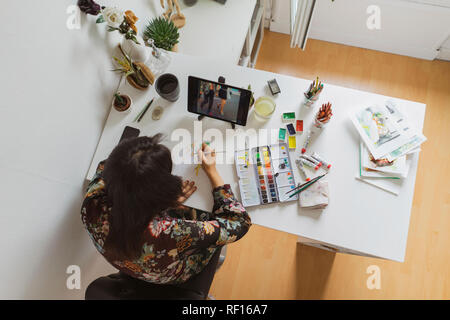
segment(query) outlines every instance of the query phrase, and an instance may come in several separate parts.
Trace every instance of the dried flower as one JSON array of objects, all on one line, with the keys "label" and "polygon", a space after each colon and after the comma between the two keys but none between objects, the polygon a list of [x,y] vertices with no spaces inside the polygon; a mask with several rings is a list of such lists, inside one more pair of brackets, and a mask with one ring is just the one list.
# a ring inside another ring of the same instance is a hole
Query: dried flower
[{"label": "dried flower", "polygon": [[123,11],[115,7],[107,7],[103,9],[102,9],[101,13],[102,13],[104,19],[110,28],[118,28],[122,24],[124,20],[124,16]]},{"label": "dried flower", "polygon": [[133,12],[134,11],[129,10],[125,12],[125,19],[129,26],[133,31],[137,33],[137,29],[135,25],[135,23],[139,20]]},{"label": "dried flower", "polygon": [[94,1],[92,0],[78,0],[78,5],[81,11],[85,13],[86,14],[90,14],[95,16],[99,14],[101,10],[101,6]]}]

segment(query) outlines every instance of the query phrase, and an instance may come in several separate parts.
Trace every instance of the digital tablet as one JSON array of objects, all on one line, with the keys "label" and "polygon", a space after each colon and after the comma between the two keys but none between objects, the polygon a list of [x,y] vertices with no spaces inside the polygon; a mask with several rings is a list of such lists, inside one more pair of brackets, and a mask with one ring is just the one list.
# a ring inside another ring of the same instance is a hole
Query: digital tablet
[{"label": "digital tablet", "polygon": [[251,95],[251,91],[226,84],[198,78],[189,75],[188,92],[188,111],[197,114],[217,119],[244,126],[246,125]]}]

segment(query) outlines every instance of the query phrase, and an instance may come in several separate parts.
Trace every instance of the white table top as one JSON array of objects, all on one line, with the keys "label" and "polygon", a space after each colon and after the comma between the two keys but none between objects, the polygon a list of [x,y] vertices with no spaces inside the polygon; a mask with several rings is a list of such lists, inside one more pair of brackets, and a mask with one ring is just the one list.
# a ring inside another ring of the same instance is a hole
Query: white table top
[{"label": "white table top", "polygon": [[[334,165],[327,178],[330,186],[330,204],[324,211],[300,208],[297,202],[247,208],[253,223],[364,254],[399,261],[404,260],[418,159],[418,154],[414,155],[408,177],[404,180],[399,197],[354,179],[358,168],[358,156],[359,138],[348,117],[348,110],[377,103],[381,104],[391,97],[326,84],[318,103],[330,101],[333,105],[333,117],[329,124],[308,149],[323,155]],[[121,87],[120,92],[130,94],[134,104],[131,112],[126,116],[112,109],[107,121],[100,141],[87,176],[91,178],[99,161],[104,160],[118,142],[124,127],[130,125],[140,129],[142,135],[152,135],[158,132],[162,132],[170,136],[174,129],[183,128],[193,133],[193,123],[198,117],[187,112],[187,76],[192,75],[207,79],[216,80],[221,74],[231,86],[246,87],[251,84],[256,97],[270,95],[266,82],[276,77],[281,89],[281,94],[276,98],[277,106],[276,114],[266,123],[257,122],[251,110],[246,128],[278,128],[286,126],[281,120],[281,112],[295,111],[298,119],[303,119],[305,132],[311,123],[315,111],[302,108],[303,94],[311,81],[232,65],[225,65],[209,59],[175,54],[168,71],[176,75],[180,79],[181,93],[180,99],[175,103],[170,103],[158,97],[153,88],[145,92],[138,91],[127,84]],[[197,207],[211,208],[212,204],[209,182],[202,171],[197,178],[193,172],[193,166],[175,170],[175,174],[181,174],[196,181],[199,188],[188,204]],[[393,98],[396,102],[398,107],[408,115],[410,120],[422,130],[425,112],[424,104]],[[218,169],[239,198],[239,193],[234,165],[220,165]],[[231,126],[227,123],[212,119],[203,119],[202,124],[204,129],[216,128],[223,132]],[[137,114],[152,97],[156,97],[152,107],[140,123],[131,123]],[[150,111],[157,106],[163,106],[165,111],[161,120],[153,122]],[[291,161],[298,156],[306,134],[297,135],[297,150],[291,152]],[[300,181],[298,170],[294,169],[296,181]]]},{"label": "white table top", "polygon": [[[212,0],[200,0],[193,6],[189,7],[181,0],[179,2],[182,12],[186,18],[186,25],[179,30],[180,35],[178,47],[178,51],[184,54],[207,57],[215,57],[221,61],[232,64],[238,64],[256,3],[256,0],[228,0],[224,5]],[[104,0],[100,5],[109,6],[117,6],[123,10],[132,9],[138,18],[137,25],[139,36],[149,20],[162,14],[166,10],[161,7],[160,0],[129,0],[125,3],[120,3],[114,0]],[[116,40],[120,42],[122,38],[117,32],[106,35],[106,27],[104,24],[96,26],[95,32],[101,32],[106,38],[113,38],[112,45]],[[82,17],[90,22],[95,27],[95,17],[90,16],[86,18]],[[167,1],[165,0],[165,6],[167,6]]]},{"label": "white table top", "polygon": [[186,25],[180,30],[180,40],[179,49],[180,53],[198,56],[210,57],[214,57],[218,60],[232,64],[238,64],[244,44],[252,15],[256,4],[256,0],[228,0],[224,5],[212,0],[199,0],[194,6],[190,7],[183,5],[183,1],[179,1],[181,5],[182,11],[186,17],[187,21]]}]

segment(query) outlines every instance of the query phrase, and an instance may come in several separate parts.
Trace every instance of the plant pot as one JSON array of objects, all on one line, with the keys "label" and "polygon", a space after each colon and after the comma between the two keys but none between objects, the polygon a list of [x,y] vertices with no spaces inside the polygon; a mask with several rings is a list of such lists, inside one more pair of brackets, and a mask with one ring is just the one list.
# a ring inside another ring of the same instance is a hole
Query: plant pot
[{"label": "plant pot", "polygon": [[150,84],[152,86],[155,80],[155,77],[152,72],[144,63],[140,62],[135,62],[134,65],[140,68],[142,76],[150,83],[146,86],[142,86],[144,85],[138,83],[132,75],[126,77],[129,84],[136,88],[140,90],[144,90],[148,88]]},{"label": "plant pot", "polygon": [[131,109],[132,100],[131,99],[128,95],[119,95],[126,101],[124,105],[120,105],[116,98],[117,97],[114,97],[112,105],[118,112],[129,112]]},{"label": "plant pot", "polygon": [[191,6],[195,5],[196,4],[198,0],[183,0],[183,1],[185,5],[190,7]]},{"label": "plant pot", "polygon": [[135,36],[140,44],[136,44],[134,41],[127,39],[124,36],[122,42],[122,47],[123,49],[131,58],[134,61],[145,63],[148,59],[150,55],[150,49],[145,46],[145,43],[141,36]]},{"label": "plant pot", "polygon": [[172,48],[172,50],[170,51],[174,52],[178,52],[178,44],[175,44]]}]

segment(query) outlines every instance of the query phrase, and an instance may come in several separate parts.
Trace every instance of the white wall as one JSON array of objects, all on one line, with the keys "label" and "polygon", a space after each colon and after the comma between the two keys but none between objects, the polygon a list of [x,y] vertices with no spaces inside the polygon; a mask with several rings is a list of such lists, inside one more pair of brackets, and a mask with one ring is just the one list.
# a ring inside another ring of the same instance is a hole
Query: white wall
[{"label": "white wall", "polygon": [[290,34],[291,26],[291,12],[290,14],[291,6],[291,0],[272,0],[271,7],[272,8],[270,26],[270,31],[282,33]]},{"label": "white wall", "polygon": [[[434,59],[438,52],[437,50],[450,34],[450,2],[439,0],[337,0],[333,2],[329,0],[317,0],[314,14],[309,35],[310,38],[333,42],[426,59]],[[290,5],[290,0],[275,0],[274,6],[277,10],[275,14],[276,27],[280,28],[280,32],[289,33],[288,22],[290,16],[286,13]],[[369,15],[366,11],[369,5],[376,5],[380,7],[381,29],[369,30],[366,23]]]},{"label": "white wall", "polygon": [[[119,78],[110,71],[112,52],[122,38],[116,33],[107,33],[105,25],[95,25],[95,17],[81,14],[81,29],[72,31],[66,27],[68,7],[76,4],[78,0],[3,0],[0,12],[1,65],[0,78],[0,248],[1,255],[0,274],[0,299],[81,299],[88,284],[96,278],[115,271],[95,249],[81,223],[80,211],[85,185],[85,177],[101,134]],[[214,16],[233,13],[239,5],[242,10],[235,17],[234,29],[238,26],[247,31],[255,0],[232,0],[225,7],[209,0],[199,0],[197,11],[195,6],[185,10],[189,24],[180,32],[184,42],[180,44],[180,53],[197,54],[199,43],[188,40],[201,34]],[[163,12],[158,0],[100,0],[101,5],[116,5],[124,9],[132,9],[140,19],[137,24],[139,31],[150,19]],[[81,266],[81,290],[66,289],[66,268],[71,265]],[[242,40],[230,44],[219,53],[233,61],[238,59],[246,33],[240,31]],[[207,19],[191,18],[209,7],[215,8]],[[205,49],[202,54],[218,56]]]},{"label": "white wall", "polygon": [[[0,36],[1,42],[0,59],[2,63],[0,79],[0,240],[1,262],[0,267],[0,299],[53,299],[84,298],[84,288],[95,278],[114,271],[95,250],[80,222],[80,208],[83,195],[84,179],[102,130],[112,96],[119,79],[111,74],[111,51],[118,41],[114,35],[105,33],[105,26],[96,26],[91,17],[82,17],[81,29],[71,31],[66,28],[67,6],[76,4],[76,0],[7,0],[2,2]],[[82,289],[70,291],[66,289],[66,268],[70,265],[80,265],[82,274]],[[128,2],[130,6],[150,16],[148,1],[133,0]],[[113,1],[101,1],[107,5]]]},{"label": "white wall", "polygon": [[443,43],[439,49],[439,53],[437,57],[439,59],[450,61],[450,35],[444,43]]}]

